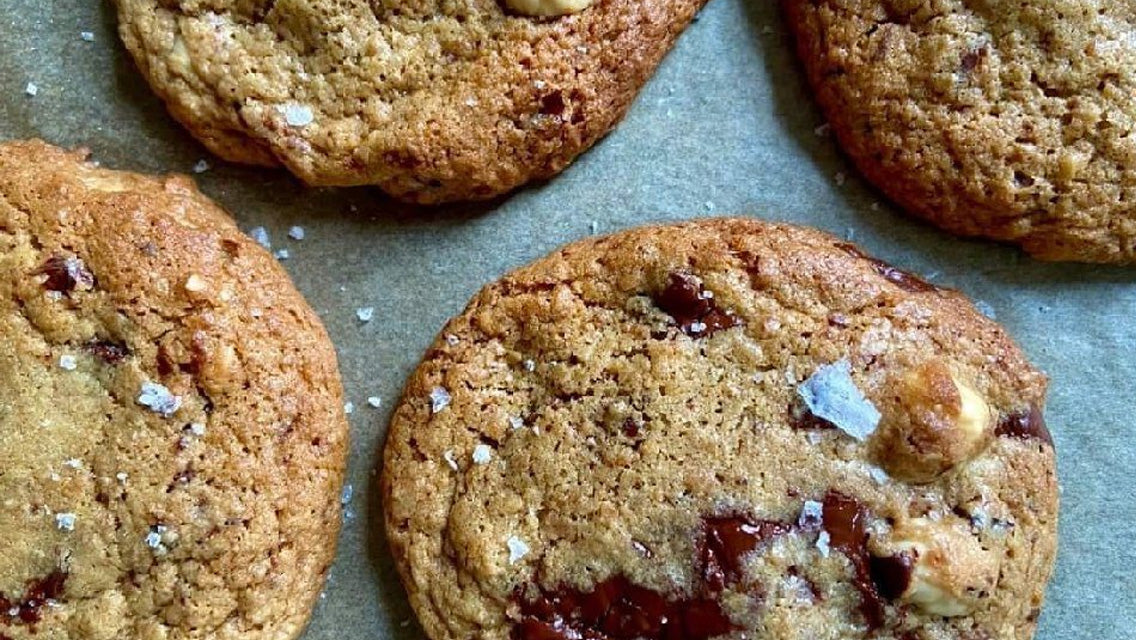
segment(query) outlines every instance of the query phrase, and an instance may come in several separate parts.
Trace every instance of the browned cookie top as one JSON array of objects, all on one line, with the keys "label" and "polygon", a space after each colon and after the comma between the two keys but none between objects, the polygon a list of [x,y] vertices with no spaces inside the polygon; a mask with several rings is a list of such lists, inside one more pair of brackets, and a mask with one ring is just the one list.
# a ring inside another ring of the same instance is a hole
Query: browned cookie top
[{"label": "browned cookie top", "polygon": [[553,177],[615,124],[672,43],[705,0],[600,0],[579,13],[555,18],[531,18],[508,12],[503,0],[117,0],[122,37],[149,81],[176,117],[217,154],[234,161],[285,166],[311,185],[377,185],[399,198],[427,203],[493,197],[531,180]]},{"label": "browned cookie top", "polygon": [[387,532],[413,607],[433,640],[475,637],[500,640],[766,638],[1025,639],[1032,635],[1054,559],[1057,510],[1054,451],[1042,418],[1046,381],[1004,333],[957,292],[941,290],[820,232],[796,227],[726,219],[636,230],[573,244],[486,287],[444,330],[415,373],[393,418],[384,455],[383,488]]},{"label": "browned cookie top", "polygon": [[1136,263],[1136,62],[1136,3],[1111,0],[1048,0],[1030,3],[1013,0],[783,0],[806,68],[823,107],[845,149],[869,179],[903,207],[953,232],[1015,242],[1040,259]]},{"label": "browned cookie top", "polygon": [[275,261],[183,177],[154,178],[96,168],[82,157],[38,142],[0,144],[0,442],[0,639],[288,639],[301,632],[334,552],[347,433],[335,355],[322,326]]}]

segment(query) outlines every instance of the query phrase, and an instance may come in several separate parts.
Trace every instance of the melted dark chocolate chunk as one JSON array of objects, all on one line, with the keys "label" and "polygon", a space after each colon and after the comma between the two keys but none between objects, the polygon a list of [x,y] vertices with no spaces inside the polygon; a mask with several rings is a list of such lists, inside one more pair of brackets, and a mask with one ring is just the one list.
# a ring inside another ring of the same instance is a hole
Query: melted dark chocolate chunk
[{"label": "melted dark chocolate chunk", "polygon": [[761,521],[754,523],[740,517],[704,519],[704,533],[699,552],[703,580],[712,592],[717,592],[740,579],[742,558],[768,540],[791,532],[795,528],[792,524],[776,521]]},{"label": "melted dark chocolate chunk", "polygon": [[106,341],[98,340],[88,344],[86,349],[109,365],[118,365],[130,355],[129,349],[124,345]]},{"label": "melted dark chocolate chunk", "polygon": [[693,275],[675,272],[670,274],[668,285],[655,299],[656,304],[673,318],[681,331],[694,338],[698,338],[710,335],[720,330],[742,325],[742,320],[731,313],[718,308],[711,293],[704,289],[699,281]]},{"label": "melted dark chocolate chunk", "polygon": [[65,584],[68,574],[58,569],[44,577],[29,581],[23,596],[16,600],[12,600],[0,595],[0,622],[7,624],[33,624],[39,622],[42,616],[42,609],[49,600],[57,600],[63,593]]},{"label": "melted dark chocolate chunk", "polygon": [[855,499],[835,491],[829,491],[823,502],[823,527],[829,533],[831,546],[845,554],[853,566],[854,571],[853,584],[861,596],[861,612],[869,629],[878,629],[884,622],[884,602],[872,578],[870,563],[870,555],[867,548],[868,536],[864,525],[869,515],[867,509]]},{"label": "melted dark chocolate chunk", "polygon": [[1052,436],[1047,428],[1042,411],[1037,406],[1031,406],[1029,410],[1021,411],[1005,416],[1000,420],[996,428],[996,434],[1000,436],[1017,438],[1025,440],[1036,439],[1053,446]]},{"label": "melted dark chocolate chunk", "polygon": [[885,557],[871,557],[870,562],[871,575],[880,594],[888,600],[894,600],[900,597],[909,587],[916,558],[912,552],[905,551],[893,556]]},{"label": "melted dark chocolate chunk", "polygon": [[878,274],[888,281],[909,292],[920,293],[939,291],[941,289],[911,273],[895,267],[883,261],[865,254],[857,246],[847,243],[838,243],[836,246],[850,255],[869,262]]},{"label": "melted dark chocolate chunk", "polygon": [[41,267],[39,273],[48,276],[43,285],[47,290],[63,293],[69,293],[79,287],[88,288],[94,286],[94,277],[86,268],[83,262],[77,257],[68,257],[57,254],[48,259]]},{"label": "melted dark chocolate chunk", "polygon": [[596,585],[593,591],[585,592],[564,588],[550,592],[544,591],[533,601],[520,600],[522,619],[514,626],[512,636],[516,640],[701,640],[728,633],[736,629],[715,600],[699,598],[668,600],[658,593],[633,584],[620,575]]}]

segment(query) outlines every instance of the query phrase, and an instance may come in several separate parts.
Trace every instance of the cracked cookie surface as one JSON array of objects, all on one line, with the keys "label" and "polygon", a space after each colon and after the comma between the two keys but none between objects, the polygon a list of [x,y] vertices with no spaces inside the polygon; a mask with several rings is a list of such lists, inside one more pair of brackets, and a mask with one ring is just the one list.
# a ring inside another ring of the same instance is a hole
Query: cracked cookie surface
[{"label": "cracked cookie surface", "polygon": [[443,330],[408,383],[385,444],[382,487],[388,539],[414,609],[430,638],[621,640],[635,638],[893,638],[900,640],[1031,638],[1055,554],[1057,506],[1055,455],[1042,418],[1046,381],[996,323],[979,314],[961,294],[935,287],[815,230],[748,220],[724,219],[641,229],[574,243],[485,287]]},{"label": "cracked cookie surface", "polygon": [[96,168],[79,152],[66,152],[36,141],[0,144],[0,394],[0,637],[6,640],[117,639],[290,639],[302,631],[334,553],[347,432],[335,355],[323,327],[276,262],[184,177],[157,178]]},{"label": "cracked cookie surface", "polygon": [[957,0],[782,0],[805,67],[819,101],[844,149],[870,181],[907,210],[954,233],[1017,243],[1031,254],[1045,260],[1136,263],[1136,63],[1136,5],[1110,0],[1048,0],[1040,2]]},{"label": "cracked cookie surface", "polygon": [[122,38],[153,88],[167,104],[172,114],[212,151],[231,161],[284,166],[311,185],[376,185],[400,199],[424,203],[494,197],[530,181],[552,178],[617,123],[646,79],[705,0],[603,0],[575,14],[553,18],[528,18],[506,10],[503,0],[192,0],[116,0]]}]

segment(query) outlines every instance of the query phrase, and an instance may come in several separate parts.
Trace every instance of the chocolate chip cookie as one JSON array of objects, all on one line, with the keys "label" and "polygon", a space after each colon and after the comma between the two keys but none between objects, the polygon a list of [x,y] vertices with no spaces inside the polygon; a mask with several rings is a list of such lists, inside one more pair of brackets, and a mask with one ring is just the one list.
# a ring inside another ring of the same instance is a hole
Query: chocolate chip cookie
[{"label": "chocolate chip cookie", "polygon": [[410,380],[391,422],[381,482],[389,541],[413,606],[430,638],[560,639],[851,638],[937,639],[1031,638],[1055,554],[1058,499],[1053,445],[1042,416],[1047,382],[999,326],[976,311],[962,294],[933,286],[818,231],[750,220],[724,219],[641,229],[573,244],[486,287],[444,330]]},{"label": "chocolate chip cookie", "polygon": [[238,231],[232,220],[183,177],[156,178],[96,168],[79,152],[66,152],[39,142],[0,144],[0,369],[0,639],[288,639],[301,633],[334,553],[347,434],[335,353],[321,324],[272,257]]},{"label": "chocolate chip cookie", "polygon": [[870,181],[907,210],[954,233],[1016,243],[1042,260],[1136,263],[1136,107],[1136,48],[1131,34],[1136,26],[1136,4],[1108,0],[1044,2],[945,0],[931,3],[906,0],[783,0],[808,77],[840,143]]},{"label": "chocolate chip cookie", "polygon": [[122,38],[151,86],[167,104],[172,114],[211,150],[228,160],[269,166],[283,165],[310,185],[376,185],[400,199],[422,203],[492,198],[530,181],[551,178],[616,125],[645,81],[705,0],[603,0],[593,4],[576,0],[362,0],[264,1],[116,0]]}]

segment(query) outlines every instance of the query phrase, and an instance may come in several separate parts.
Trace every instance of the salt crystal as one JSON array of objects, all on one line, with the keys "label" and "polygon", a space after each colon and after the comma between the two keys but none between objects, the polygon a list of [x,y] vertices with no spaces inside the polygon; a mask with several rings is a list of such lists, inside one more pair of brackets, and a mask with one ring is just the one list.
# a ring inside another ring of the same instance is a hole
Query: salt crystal
[{"label": "salt crystal", "polygon": [[269,235],[264,226],[259,226],[250,230],[249,234],[251,238],[265,249],[271,249],[271,243]]},{"label": "salt crystal", "polygon": [[356,309],[356,317],[360,322],[367,323],[373,320],[375,308],[373,307],[363,307]]},{"label": "salt crystal", "polygon": [[309,125],[314,121],[314,115],[312,109],[308,106],[295,103],[289,103],[278,108],[283,114],[288,125],[296,127],[301,127]]},{"label": "salt crystal", "polygon": [[459,470],[459,467],[457,463],[452,450],[447,450],[443,452],[443,458],[451,468],[451,469],[455,471]]},{"label": "salt crystal", "polygon": [[827,421],[858,441],[863,441],[876,430],[882,415],[856,386],[851,376],[851,364],[846,358],[835,363],[819,367],[807,380],[797,387],[797,392],[812,415]]},{"label": "salt crystal", "polygon": [[376,396],[372,396],[367,399],[367,404],[374,408],[380,408],[382,403],[381,398]]},{"label": "salt crystal", "polygon": [[474,449],[472,453],[472,459],[475,464],[486,464],[490,462],[492,458],[492,448],[485,444],[478,444]]},{"label": "salt crystal", "polygon": [[74,355],[61,355],[59,361],[59,366],[63,369],[69,371],[74,371],[77,367],[77,361]]},{"label": "salt crystal", "polygon": [[170,417],[177,412],[181,405],[181,398],[172,394],[166,387],[160,384],[147,381],[142,384],[137,402],[166,418]]},{"label": "salt crystal", "polygon": [[25,88],[25,93],[29,96],[33,97],[37,95],[39,90],[37,85],[33,83],[29,82]]},{"label": "salt crystal", "polygon": [[431,402],[431,413],[437,414],[449,406],[452,398],[448,391],[442,387],[435,387],[430,393],[429,397]]},{"label": "salt crystal", "polygon": [[806,500],[803,505],[798,520],[798,525],[803,528],[809,528],[819,526],[823,518],[823,507],[822,503],[811,500]]},{"label": "salt crystal", "polygon": [[288,236],[294,240],[301,241],[305,239],[306,234],[304,228],[300,226],[293,226],[289,229]]},{"label": "salt crystal", "polygon": [[210,169],[210,165],[207,160],[201,159],[196,162],[192,169],[195,174],[202,174]]},{"label": "salt crystal", "polygon": [[829,557],[830,551],[830,540],[831,542],[830,534],[826,531],[822,530],[819,534],[816,544],[817,549],[819,550],[822,556],[826,558]]},{"label": "salt crystal", "polygon": [[530,549],[526,543],[516,536],[510,536],[506,542],[509,553],[509,561],[510,565],[514,564],[527,555]]},{"label": "salt crystal", "polygon": [[76,515],[73,513],[58,513],[55,515],[56,525],[59,530],[70,532],[74,530]]}]

